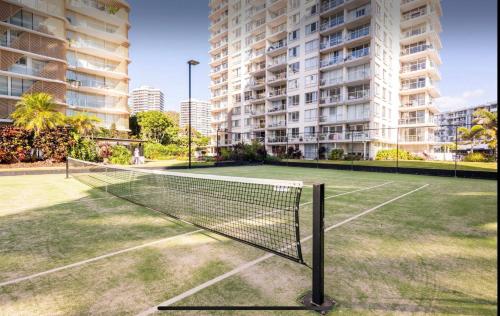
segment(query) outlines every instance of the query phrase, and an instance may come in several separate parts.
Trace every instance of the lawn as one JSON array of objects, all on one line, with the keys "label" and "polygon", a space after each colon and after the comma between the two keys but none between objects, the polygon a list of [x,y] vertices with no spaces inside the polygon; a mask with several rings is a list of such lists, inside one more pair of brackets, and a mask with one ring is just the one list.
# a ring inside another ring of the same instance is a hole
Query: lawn
[{"label": "lawn", "polygon": [[[421,161],[417,160],[407,161],[402,160],[398,162],[394,161],[366,160],[347,161],[341,160],[319,160],[320,163],[350,165],[352,164],[357,165],[370,166],[391,167],[412,168],[435,169],[455,170],[455,161]],[[457,170],[482,171],[497,172],[497,162],[469,162],[459,161],[457,164]],[[318,160],[306,160],[286,159],[282,161],[299,162],[318,163]]]},{"label": "lawn", "polygon": [[[411,313],[495,315],[497,310],[497,223],[496,181],[298,168],[271,166],[249,166],[195,169],[190,172],[248,177],[301,180],[305,183],[301,204],[311,201],[311,183],[322,182],[326,183],[325,226],[330,227],[366,210],[374,210],[348,223],[330,230],[325,234],[325,290],[339,303],[333,313],[368,315]],[[135,315],[249,262],[264,256],[266,252],[211,233],[204,232],[148,209],[114,197],[61,175],[0,177],[0,263],[0,283],[136,246],[159,242],[59,271],[0,286],[1,315],[37,314],[42,315],[65,315],[88,314],[111,315]],[[280,257],[273,256],[178,301],[175,305],[296,305],[300,296],[310,289],[311,277],[309,268]],[[311,234],[311,204],[300,207],[301,236],[305,237]],[[305,261],[311,262],[311,241],[303,243]],[[308,312],[293,312],[298,315],[315,315]],[[286,315],[290,313],[275,312],[265,314]],[[178,312],[178,316],[195,314]],[[205,312],[196,315],[220,314]]]}]

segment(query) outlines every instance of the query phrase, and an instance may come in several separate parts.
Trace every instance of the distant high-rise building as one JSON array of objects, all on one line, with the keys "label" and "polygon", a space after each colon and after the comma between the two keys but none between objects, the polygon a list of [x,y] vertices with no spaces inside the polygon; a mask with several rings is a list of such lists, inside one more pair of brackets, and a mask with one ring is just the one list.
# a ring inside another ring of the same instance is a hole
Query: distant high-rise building
[{"label": "distant high-rise building", "polygon": [[371,160],[380,149],[394,148],[399,140],[399,146],[414,152],[431,152],[434,145],[434,136],[437,126],[434,117],[437,112],[432,100],[440,95],[435,83],[440,77],[437,67],[442,63],[438,52],[442,45],[439,38],[441,9],[440,0],[348,0],[326,0],[304,1],[270,0],[243,1],[235,0],[210,0],[210,8],[211,104],[212,145],[216,142],[215,131],[219,129],[227,132],[218,133],[220,146],[230,146],[238,142],[255,140],[263,143],[271,154],[285,153],[287,146],[295,146],[301,150],[305,158],[314,159],[322,147],[326,152],[338,148]]},{"label": "distant high-rise building", "polygon": [[11,123],[10,115],[13,111],[16,103],[23,94],[43,92],[51,94],[59,110],[69,116],[81,113],[86,113],[101,119],[101,126],[109,128],[114,124],[118,130],[128,130],[129,114],[127,103],[129,88],[128,66],[130,62],[128,32],[130,25],[129,20],[130,6],[126,0],[66,0],[0,0],[0,20],[1,24],[0,43],[0,122]]},{"label": "distant high-rise building", "polygon": [[[210,103],[203,101],[192,99],[191,104],[191,126],[197,131],[206,136],[209,135],[210,129],[210,117],[209,113]],[[187,100],[181,102],[180,113],[180,127],[184,127],[188,126],[189,118],[189,101]]]},{"label": "distant high-rise building", "polygon": [[147,86],[142,86],[139,88],[133,89],[131,92],[131,105],[130,107],[133,114],[140,112],[151,111],[159,111],[164,112],[164,94],[158,89]]},{"label": "distant high-rise building", "polygon": [[497,112],[497,102],[491,102],[484,104],[470,107],[447,111],[440,113],[437,117],[440,128],[437,134],[437,136],[440,142],[455,142],[455,137],[457,132],[456,129],[460,127],[464,127],[469,128],[474,124],[474,113],[478,110],[483,109],[494,113]]}]

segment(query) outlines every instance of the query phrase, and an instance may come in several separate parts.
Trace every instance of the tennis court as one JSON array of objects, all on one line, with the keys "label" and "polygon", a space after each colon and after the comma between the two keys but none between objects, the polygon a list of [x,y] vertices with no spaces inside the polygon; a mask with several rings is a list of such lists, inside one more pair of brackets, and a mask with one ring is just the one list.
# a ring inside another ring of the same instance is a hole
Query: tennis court
[{"label": "tennis court", "polygon": [[[187,305],[298,305],[300,297],[311,288],[311,270],[306,266],[251,246],[190,225],[86,185],[73,178],[65,179],[63,175],[0,177],[0,315],[56,315],[96,314],[107,315],[147,315],[154,311],[158,304]],[[303,259],[310,264],[311,244],[308,238],[311,233],[312,183],[326,183],[325,218],[325,290],[338,304],[333,313],[363,314],[427,313],[496,315],[497,239],[496,182],[492,181],[269,166],[194,169],[191,173],[287,180],[304,182],[299,212]],[[178,312],[179,315],[221,314],[221,312]],[[266,312],[265,314],[287,315],[291,312]],[[305,315],[314,313],[303,311],[292,314]],[[225,314],[249,314],[244,312],[225,312]]]}]

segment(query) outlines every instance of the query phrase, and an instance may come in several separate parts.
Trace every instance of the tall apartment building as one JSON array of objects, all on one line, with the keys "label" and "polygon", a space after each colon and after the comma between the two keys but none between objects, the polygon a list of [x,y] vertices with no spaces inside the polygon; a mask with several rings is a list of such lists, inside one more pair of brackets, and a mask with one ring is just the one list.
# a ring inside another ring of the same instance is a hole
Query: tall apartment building
[{"label": "tall apartment building", "polygon": [[[416,152],[432,150],[432,136],[436,128],[433,116],[437,111],[432,105],[432,99],[438,96],[434,83],[440,77],[435,67],[441,63],[437,52],[440,47],[438,34],[440,30],[439,17],[441,8],[438,0],[297,0],[210,0],[211,55],[212,127],[213,142],[217,143],[214,135],[219,134],[219,147],[242,141],[257,140],[263,142],[270,153],[284,152],[287,146],[297,146],[306,158],[315,158],[321,150],[326,151],[336,148],[372,159],[380,148],[395,148],[396,142]],[[402,126],[399,132],[394,128]]]},{"label": "tall apartment building", "polygon": [[474,113],[478,110],[483,109],[494,113],[498,111],[497,102],[491,102],[485,104],[454,110],[442,112],[437,117],[437,121],[439,125],[439,132],[437,133],[438,141],[443,143],[450,142],[454,142],[456,134],[456,128],[460,127],[464,127],[469,128],[474,125]]},{"label": "tall apartment building", "polygon": [[[207,136],[211,133],[210,124],[210,103],[203,101],[192,99],[191,102],[191,126],[203,135]],[[189,100],[181,101],[180,110],[180,127],[184,127],[188,126],[189,122]]]},{"label": "tall apartment building", "polygon": [[52,95],[59,106],[60,110],[68,115],[84,112],[100,117],[102,125],[109,128],[114,123],[119,130],[128,130],[128,65],[130,61],[128,53],[129,42],[128,38],[130,5],[124,0],[0,0],[0,121],[10,122],[9,116],[23,93],[47,92]]},{"label": "tall apartment building", "polygon": [[131,90],[131,102],[130,107],[134,115],[139,112],[148,111],[158,111],[165,112],[164,103],[164,95],[162,91],[158,89],[146,86],[142,86],[139,88]]}]

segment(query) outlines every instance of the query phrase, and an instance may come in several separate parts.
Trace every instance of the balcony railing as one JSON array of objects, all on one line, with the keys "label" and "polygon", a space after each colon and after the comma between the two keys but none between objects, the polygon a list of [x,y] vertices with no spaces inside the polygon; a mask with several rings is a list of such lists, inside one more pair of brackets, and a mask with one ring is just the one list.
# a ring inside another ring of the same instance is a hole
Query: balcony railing
[{"label": "balcony railing", "polygon": [[338,45],[342,44],[343,41],[341,37],[335,37],[337,38],[333,38],[328,41],[321,42],[320,45],[320,49],[324,49],[337,46]]},{"label": "balcony railing", "polygon": [[287,136],[270,136],[272,137],[268,137],[267,140],[268,143],[280,143],[287,142]]},{"label": "balcony railing", "polygon": [[367,16],[371,14],[371,7],[369,6],[367,6],[363,8],[359,8],[347,14],[347,22],[350,22],[361,18],[365,16]]},{"label": "balcony railing", "polygon": [[433,136],[424,137],[426,136],[424,135],[405,135],[400,138],[400,142],[404,142],[408,143],[415,142],[433,142],[435,141],[435,137]]},{"label": "balcony railing", "polygon": [[408,101],[401,104],[402,107],[418,107],[425,106],[425,100],[414,100],[412,101]]},{"label": "balcony railing", "polygon": [[419,45],[412,47],[411,47],[404,49],[401,51],[401,55],[406,55],[413,54],[421,52],[428,50],[434,49],[433,45],[429,44],[421,44],[423,45]]},{"label": "balcony railing", "polygon": [[284,15],[286,12],[286,7],[285,7],[275,12],[271,12],[270,15],[271,20],[273,20],[279,17]]},{"label": "balcony railing", "polygon": [[399,119],[399,124],[402,125],[422,124],[426,123],[431,124],[436,124],[436,119],[434,118],[427,118],[427,119],[423,116],[421,117],[405,118]]},{"label": "balcony railing", "polygon": [[366,36],[370,34],[370,27],[367,26],[348,33],[346,37],[346,41],[349,41]]},{"label": "balcony railing", "polygon": [[269,92],[269,97],[283,96],[286,95],[286,89],[276,89],[278,90],[273,90]]},{"label": "balcony railing", "polygon": [[369,47],[367,47],[365,48],[353,51],[350,52],[347,58],[349,60],[353,60],[361,58],[369,55],[370,54],[370,50]]},{"label": "balcony railing", "polygon": [[268,83],[276,82],[275,81],[283,80],[287,78],[287,76],[286,72],[281,73],[270,77],[269,76]]},{"label": "balcony railing", "polygon": [[369,70],[364,70],[366,71],[360,71],[349,73],[348,71],[348,77],[347,81],[353,81],[369,79],[371,75]]},{"label": "balcony railing", "polygon": [[281,48],[285,48],[287,45],[286,41],[280,41],[278,42],[272,43],[268,48],[268,52],[270,52]]},{"label": "balcony railing", "polygon": [[332,58],[323,59],[325,60],[320,60],[320,68],[327,67],[333,65],[340,64],[344,61],[343,56],[336,56]]},{"label": "balcony railing", "polygon": [[401,73],[405,73],[422,70],[426,69],[426,63],[424,62],[422,63],[412,64],[403,66],[401,69]]},{"label": "balcony railing", "polygon": [[326,2],[321,5],[321,12],[325,12],[341,5],[346,1],[342,0],[331,0]]},{"label": "balcony railing", "polygon": [[370,97],[370,90],[368,89],[364,90],[354,91],[348,92],[348,98],[349,102],[351,100],[365,99]]},{"label": "balcony railing", "polygon": [[320,100],[320,104],[331,104],[335,103],[342,102],[344,99],[342,95],[330,95],[332,96],[321,97]]},{"label": "balcony railing", "polygon": [[260,116],[265,115],[265,111],[263,110],[251,110],[250,113],[252,116]]},{"label": "balcony railing", "polygon": [[419,82],[415,82],[403,84],[402,83],[401,90],[407,90],[414,89],[425,88],[426,86],[426,82],[424,81],[417,81]]},{"label": "balcony railing", "polygon": [[268,128],[282,127],[286,127],[286,121],[275,121],[273,122],[272,122],[268,124]]},{"label": "balcony railing", "polygon": [[404,21],[405,21],[417,18],[421,16],[423,16],[427,14],[427,7],[423,7],[423,8],[416,10],[412,10],[403,14],[401,20]]},{"label": "balcony railing", "polygon": [[322,23],[320,27],[320,31],[325,31],[334,27],[338,25],[340,25],[344,23],[344,17],[342,16],[336,18],[330,19],[329,20]]},{"label": "balcony railing", "polygon": [[276,107],[273,107],[268,110],[268,113],[280,112],[281,111],[286,111],[286,106],[280,106]]},{"label": "balcony railing", "polygon": [[342,78],[325,78],[320,80],[320,86],[333,85],[342,84],[343,80]]}]

